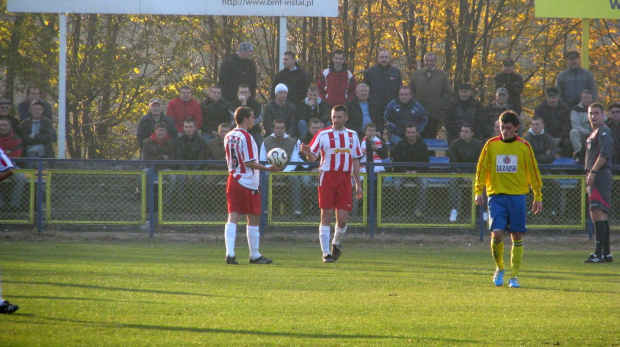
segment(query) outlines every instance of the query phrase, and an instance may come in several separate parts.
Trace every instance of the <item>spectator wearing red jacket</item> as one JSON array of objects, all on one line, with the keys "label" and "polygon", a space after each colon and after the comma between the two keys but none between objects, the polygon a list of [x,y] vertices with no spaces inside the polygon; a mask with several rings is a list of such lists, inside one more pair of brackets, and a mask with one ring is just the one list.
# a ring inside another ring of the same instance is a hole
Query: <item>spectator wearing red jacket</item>
[{"label": "spectator wearing red jacket", "polygon": [[192,97],[192,92],[189,86],[186,85],[180,88],[180,96],[171,100],[168,105],[166,115],[173,119],[176,128],[179,134],[183,134],[184,120],[188,118],[194,119],[197,130],[201,128],[202,122],[202,111],[200,103]]},{"label": "spectator wearing red jacket", "polygon": [[318,78],[317,85],[319,89],[319,95],[322,100],[327,102],[330,107],[331,108],[337,105],[343,105],[348,101],[352,99],[356,96],[355,89],[356,91],[357,82],[352,72],[347,69],[347,66],[344,62],[344,52],[341,50],[335,50],[332,55],[332,63],[330,63],[330,67],[322,71]]}]

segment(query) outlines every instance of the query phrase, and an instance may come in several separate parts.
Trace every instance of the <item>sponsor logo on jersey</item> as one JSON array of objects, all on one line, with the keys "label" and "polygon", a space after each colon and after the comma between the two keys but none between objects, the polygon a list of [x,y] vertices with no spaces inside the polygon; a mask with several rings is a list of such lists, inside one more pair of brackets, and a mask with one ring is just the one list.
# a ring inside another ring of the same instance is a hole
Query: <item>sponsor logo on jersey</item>
[{"label": "sponsor logo on jersey", "polygon": [[498,155],[496,158],[496,173],[517,173],[517,155]]}]

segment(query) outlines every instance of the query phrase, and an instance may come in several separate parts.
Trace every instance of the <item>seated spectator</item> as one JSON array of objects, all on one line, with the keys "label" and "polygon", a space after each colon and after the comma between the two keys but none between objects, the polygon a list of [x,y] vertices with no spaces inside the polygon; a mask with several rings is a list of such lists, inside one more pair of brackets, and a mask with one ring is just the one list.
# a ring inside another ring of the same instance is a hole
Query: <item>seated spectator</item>
[{"label": "seated spectator", "polygon": [[31,158],[54,158],[53,142],[55,131],[52,122],[47,118],[43,118],[44,106],[42,101],[35,101],[30,108],[31,117],[24,120],[21,124],[21,128],[24,138],[25,156]]},{"label": "seated spectator", "polygon": [[[536,116],[531,120],[530,128],[524,139],[529,142],[538,164],[552,164],[557,156],[557,145],[555,139],[546,130],[544,119]],[[547,179],[543,185],[543,195],[548,197],[552,196],[556,198],[547,199],[546,211],[549,211],[549,215],[555,220],[563,212],[566,201],[566,194],[555,179]],[[549,169],[541,169],[541,174],[549,173]],[[552,221],[557,222],[557,220]]]},{"label": "seated spectator", "polygon": [[486,119],[484,126],[482,129],[483,133],[481,138],[485,140],[492,137],[493,131],[493,127],[494,123],[504,111],[511,110],[511,106],[507,103],[508,97],[508,91],[505,87],[501,87],[497,89],[494,102],[487,105],[485,109]]},{"label": "seated spectator", "polygon": [[14,133],[21,138],[23,134],[22,134],[20,125],[20,121],[14,116],[13,111],[13,105],[11,101],[7,99],[0,99],[0,118],[7,118],[10,122]]},{"label": "seated spectator", "polygon": [[396,146],[399,142],[403,140],[406,135],[406,130],[405,125],[411,123],[416,124],[416,133],[421,133],[428,121],[424,109],[420,103],[413,99],[413,95],[410,86],[401,86],[399,90],[399,99],[389,103],[385,111],[384,118],[386,126],[391,131],[390,142],[392,146]]},{"label": "seated spectator", "polygon": [[298,138],[299,136],[296,107],[291,101],[287,100],[288,88],[283,84],[278,84],[275,88],[275,98],[265,106],[262,125],[266,135],[271,135],[273,132],[273,124],[275,120],[279,120],[283,121],[286,127],[286,131],[288,135]]},{"label": "seated spectator", "polygon": [[[221,123],[218,127],[217,137],[210,140],[206,143],[206,159],[211,160],[225,160],[225,154],[224,139],[226,135],[231,129],[230,123]],[[224,167],[220,167],[225,170],[225,165]]]},{"label": "seated spectator", "polygon": [[255,125],[248,131],[253,137],[259,148],[263,141],[262,132],[261,122],[263,116],[261,112],[262,107],[260,103],[252,97],[251,98],[250,86],[246,84],[242,84],[238,87],[237,98],[238,99],[228,103],[229,111],[231,117],[234,117],[235,111],[238,107],[245,106],[251,108],[255,116]]},{"label": "seated spectator", "polygon": [[[308,132],[306,136],[300,140],[304,145],[309,145],[316,133],[324,127],[324,124],[317,118],[311,118],[309,121],[309,127]],[[308,188],[312,187],[316,183],[318,184],[317,176],[303,175],[301,177],[303,185]],[[304,171],[317,172],[319,171],[318,167],[314,167],[307,165],[298,165],[296,171]],[[300,159],[307,162],[311,161],[302,153],[300,153]],[[317,157],[317,161],[320,162],[320,157],[321,156]]]},{"label": "seated spectator", "polygon": [[572,145],[570,139],[571,122],[570,119],[570,108],[565,104],[560,102],[559,91],[556,87],[551,87],[546,89],[545,94],[545,100],[541,104],[537,106],[534,113],[534,117],[538,117],[542,119],[545,125],[545,132],[552,136],[559,150],[559,154],[563,157],[572,157]]},{"label": "seated spectator", "polygon": [[222,97],[222,91],[220,86],[216,85],[210,88],[207,96],[201,104],[202,112],[202,120],[201,135],[207,141],[218,137],[218,126],[222,123],[232,123],[231,116],[229,111],[227,102]]},{"label": "seated spectator", "polygon": [[[207,158],[206,144],[203,138],[197,134],[195,122],[192,118],[186,118],[184,121],[183,135],[174,141],[176,147],[175,158],[177,160],[206,160]],[[196,170],[200,169],[200,166],[196,165],[180,165],[180,170]]]},{"label": "seated spectator", "polygon": [[356,131],[360,137],[364,137],[366,125],[370,123],[375,123],[375,130],[381,134],[383,131],[383,126],[382,111],[378,109],[374,102],[369,99],[370,87],[364,83],[359,83],[356,88],[356,97],[348,101],[345,105],[347,107],[349,118],[345,125],[349,129]]},{"label": "seated spectator", "polygon": [[[427,163],[430,161],[427,144],[421,139],[417,130],[417,126],[413,123],[408,123],[403,127],[405,130],[405,141],[399,141],[394,150],[393,162],[406,163],[411,163],[411,166],[402,166],[394,167],[394,172],[412,174],[428,172],[428,167],[419,167],[414,164],[422,162]],[[399,192],[401,196],[406,196],[402,190],[402,186],[408,182],[412,182],[416,184],[418,188],[416,196],[416,202],[414,215],[417,219],[422,217],[427,207],[427,198],[428,180],[423,177],[395,177],[393,181],[395,189]],[[410,215],[411,206],[409,206],[409,199],[403,199],[404,207],[400,210],[402,215]]]},{"label": "seated spectator", "polygon": [[[0,147],[9,158],[13,161],[15,169],[19,169],[15,160],[21,157],[23,148],[22,143],[22,139],[13,132],[11,125],[11,121],[5,117],[0,117]],[[8,209],[12,212],[17,211],[21,207],[23,194],[27,180],[23,173],[15,172],[10,179],[14,182],[11,193]],[[8,208],[5,205],[1,189],[0,191],[0,211],[4,211]]]},{"label": "seated spectator", "polygon": [[484,109],[481,103],[476,100],[473,96],[472,86],[468,83],[461,83],[458,89],[458,96],[453,99],[448,105],[444,113],[445,117],[444,125],[446,130],[447,142],[450,144],[458,138],[463,124],[468,124],[473,127],[472,133],[476,134],[479,139],[482,139],[482,135],[485,113]]},{"label": "seated spectator", "polygon": [[620,103],[616,102],[608,107],[609,112],[608,119],[604,122],[610,129],[612,133],[613,145],[613,155],[611,161],[612,165],[620,165]]},{"label": "seated spectator", "polygon": [[52,106],[49,103],[42,99],[41,94],[39,87],[33,85],[29,85],[26,90],[26,94],[27,98],[18,104],[18,113],[21,122],[27,119],[32,117],[30,110],[31,105],[36,101],[39,101],[43,106],[43,116],[53,122]]},{"label": "seated spectator", "polygon": [[[364,155],[360,160],[360,172],[365,173],[367,168],[361,164],[367,162],[382,163],[388,159],[388,149],[382,138],[377,136],[377,128],[374,123],[368,123],[365,127],[365,135],[360,143],[362,151]],[[376,173],[385,171],[385,167],[382,165],[374,166],[374,172]]]},{"label": "seated spectator", "polygon": [[330,108],[318,95],[318,88],[314,85],[309,85],[307,92],[306,97],[302,102],[297,105],[298,119],[298,128],[300,135],[300,140],[306,137],[308,133],[308,124],[310,119],[315,118],[324,124],[331,124],[330,115]]},{"label": "seated spectator", "polygon": [[[273,131],[271,135],[265,138],[260,150],[260,161],[267,161],[267,155],[269,151],[275,148],[283,148],[287,155],[289,162],[297,162],[301,161],[299,154],[300,148],[300,141],[286,134],[285,122],[281,119],[275,119],[273,122]],[[293,214],[298,217],[302,216],[301,185],[301,180],[299,175],[287,175],[283,177],[278,175],[279,178],[287,180],[290,184],[292,199],[291,205],[293,209]],[[297,165],[288,165],[281,171],[286,172],[290,172],[295,171]]]},{"label": "seated spectator", "polygon": [[162,122],[167,125],[167,132],[172,138],[176,138],[178,135],[176,127],[173,120],[162,112],[162,101],[158,98],[152,98],[149,102],[149,112],[141,118],[138,124],[137,135],[137,139],[138,147],[141,148],[145,139],[149,138],[155,130],[155,124]]},{"label": "seated spectator", "polygon": [[[450,143],[448,154],[451,163],[477,163],[484,144],[479,140],[474,138],[475,134],[472,130],[473,126],[466,123],[461,126],[461,130],[459,134],[459,138]],[[458,188],[463,183],[472,184],[472,178],[456,178],[450,180],[449,189],[451,208],[451,212],[448,220],[453,223],[457,221],[458,215],[458,211],[461,207],[462,195],[462,189]],[[475,172],[475,167],[470,168],[453,168],[452,172],[461,173],[471,173]]]},{"label": "seated spectator", "polygon": [[[142,160],[175,160],[175,150],[174,139],[168,135],[168,125],[164,122],[160,122],[155,125],[155,130],[151,136],[143,141],[142,152]],[[170,169],[173,165],[165,165],[159,164],[155,166],[156,172],[161,169]]]},{"label": "seated spectator", "polygon": [[202,128],[202,112],[200,103],[192,97],[192,92],[190,86],[185,85],[180,88],[180,92],[179,96],[175,98],[168,103],[167,112],[166,112],[169,117],[173,119],[176,128],[179,135],[183,133],[184,120],[187,118],[193,118],[198,129]]},{"label": "seated spectator", "polygon": [[493,131],[493,135],[494,137],[502,135],[501,134],[501,127],[499,119],[495,121],[494,129]]},{"label": "seated spectator", "polygon": [[579,104],[574,107],[571,111],[570,116],[572,129],[570,131],[570,138],[573,150],[573,158],[579,163],[584,163],[585,151],[583,149],[585,141],[589,136],[591,132],[591,127],[588,115],[588,107],[593,101],[592,94],[589,89],[584,89],[581,93],[581,98]]}]

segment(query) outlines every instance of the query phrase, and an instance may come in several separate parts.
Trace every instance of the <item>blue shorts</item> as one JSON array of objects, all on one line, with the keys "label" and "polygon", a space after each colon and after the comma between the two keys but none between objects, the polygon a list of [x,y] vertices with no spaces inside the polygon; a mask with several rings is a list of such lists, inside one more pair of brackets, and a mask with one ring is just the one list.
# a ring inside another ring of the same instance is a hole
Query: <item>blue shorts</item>
[{"label": "blue shorts", "polygon": [[490,214],[489,227],[489,231],[497,230],[501,230],[509,232],[526,232],[526,195],[517,195],[497,194],[489,196],[488,202],[489,204],[489,216]]}]

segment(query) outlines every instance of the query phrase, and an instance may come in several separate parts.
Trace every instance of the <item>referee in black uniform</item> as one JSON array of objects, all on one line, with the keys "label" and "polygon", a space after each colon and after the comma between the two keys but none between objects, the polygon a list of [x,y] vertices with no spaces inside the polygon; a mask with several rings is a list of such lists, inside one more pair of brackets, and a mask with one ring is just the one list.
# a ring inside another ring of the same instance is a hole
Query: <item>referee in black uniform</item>
[{"label": "referee in black uniform", "polygon": [[612,262],[613,258],[610,249],[610,226],[607,214],[610,209],[612,181],[612,174],[610,169],[613,152],[613,143],[611,131],[604,123],[605,116],[603,106],[597,102],[589,106],[588,115],[592,130],[590,135],[587,140],[585,163],[587,193],[588,195],[590,214],[595,226],[596,245],[594,253],[589,256],[585,263],[595,263]]}]

